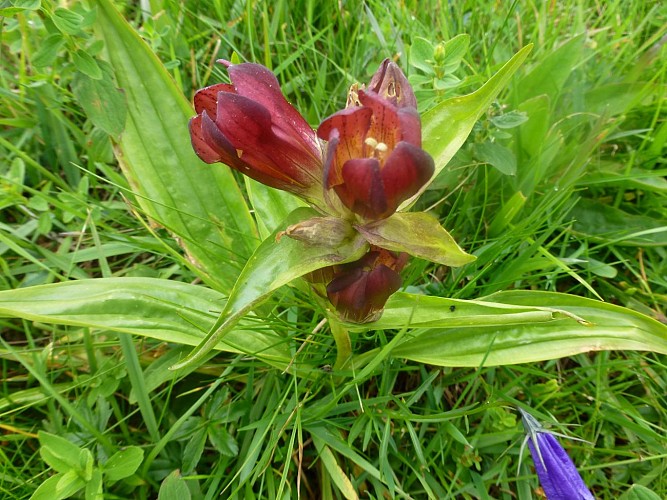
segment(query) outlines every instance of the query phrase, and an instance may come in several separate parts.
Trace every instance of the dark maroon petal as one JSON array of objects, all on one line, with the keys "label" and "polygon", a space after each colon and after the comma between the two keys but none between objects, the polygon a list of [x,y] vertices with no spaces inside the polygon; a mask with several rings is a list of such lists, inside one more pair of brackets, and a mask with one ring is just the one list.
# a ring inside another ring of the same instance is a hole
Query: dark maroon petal
[{"label": "dark maroon petal", "polygon": [[194,106],[197,113],[200,114],[205,110],[213,120],[215,120],[217,109],[217,97],[219,92],[234,92],[234,87],[227,84],[216,84],[199,90],[195,93],[194,100]]},{"label": "dark maroon petal", "polygon": [[203,137],[202,126],[202,115],[197,115],[189,121],[189,131],[190,131],[192,147],[201,160],[207,163],[214,163],[220,161],[220,155],[211,147]]},{"label": "dark maroon petal", "polygon": [[[262,182],[273,187],[293,192],[299,193],[311,186],[321,184],[321,157],[313,158],[300,141],[300,137],[277,135],[273,117],[262,104],[240,95],[228,93],[219,93],[218,98],[217,118],[216,123],[222,133],[236,149],[238,157],[255,170],[260,170],[262,174],[274,178],[274,182]],[[243,172],[253,177],[248,171]]]},{"label": "dark maroon petal", "polygon": [[419,114],[415,108],[405,107],[398,110],[398,117],[400,125],[400,132],[399,141],[405,141],[417,147],[421,147],[421,122]]},{"label": "dark maroon petal", "polygon": [[245,63],[241,64],[228,66],[229,75],[237,93],[264,106],[274,119],[274,125],[290,134],[295,134],[301,137],[303,141],[307,142],[314,156],[321,156],[320,147],[314,131],[297,110],[289,104],[283,95],[278,81],[274,74],[267,68],[259,64]]},{"label": "dark maroon petal", "polygon": [[367,281],[366,294],[368,304],[371,306],[371,309],[382,309],[389,297],[400,288],[402,281],[400,275],[388,267],[381,264],[371,270]]},{"label": "dark maroon petal", "polygon": [[334,129],[329,133],[328,143],[326,149],[323,171],[323,186],[326,193],[332,187],[343,183],[342,173],[341,170],[334,167],[337,149],[340,142],[340,137],[338,129]]},{"label": "dark maroon petal", "polygon": [[372,78],[367,88],[376,93],[385,99],[389,100],[394,106],[401,107],[417,107],[417,101],[411,86],[400,68],[393,62],[386,58],[381,64],[379,68]]},{"label": "dark maroon petal", "polygon": [[434,162],[431,156],[420,148],[406,142],[399,142],[388,158],[381,172],[381,176],[387,207],[387,212],[385,217],[392,214],[402,202],[418,192],[421,187],[430,179],[434,171]]},{"label": "dark maroon petal", "polygon": [[378,263],[380,252],[371,251],[358,261],[341,266],[341,269],[327,287],[327,296],[344,320],[361,323],[376,320],[379,316],[389,296],[400,288],[401,280],[400,275],[385,265]]},{"label": "dark maroon petal", "polygon": [[[372,110],[364,107],[350,107],[342,110],[326,118],[320,125],[317,131],[317,135],[322,139],[328,141],[332,130],[337,129],[342,137],[353,139],[359,139],[362,144],[365,137],[369,129],[372,115]],[[355,150],[350,153],[350,157],[356,157],[360,154]]]},{"label": "dark maroon petal", "polygon": [[268,110],[260,103],[239,95],[230,93],[222,93],[218,95],[216,123],[222,132],[236,148],[244,150],[257,145],[259,139],[271,129],[272,123],[272,117]]},{"label": "dark maroon petal", "polygon": [[369,92],[359,91],[359,98],[365,109],[371,109],[373,115],[370,129],[367,137],[371,137],[379,143],[384,143],[391,150],[400,139],[400,123],[397,112],[397,108],[373,92]]},{"label": "dark maroon petal", "polygon": [[383,218],[387,208],[387,202],[381,178],[380,163],[376,158],[357,158],[346,161],[341,172],[345,183],[335,187],[337,193],[346,207],[355,213],[367,219],[374,219]]}]

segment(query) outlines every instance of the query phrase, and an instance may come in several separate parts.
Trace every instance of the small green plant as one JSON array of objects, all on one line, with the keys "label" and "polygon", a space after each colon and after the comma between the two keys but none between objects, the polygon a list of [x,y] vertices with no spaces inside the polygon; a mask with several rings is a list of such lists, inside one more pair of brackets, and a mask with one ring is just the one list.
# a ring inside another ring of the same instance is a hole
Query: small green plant
[{"label": "small green plant", "polygon": [[89,449],[79,447],[63,437],[41,431],[38,435],[40,446],[40,456],[56,473],[43,482],[30,498],[34,500],[63,499],[71,497],[84,490],[86,500],[96,500],[104,497],[104,485],[125,479],[135,474],[142,462],[144,453],[140,447],[130,446],[115,453],[102,463],[96,462],[93,454]]}]

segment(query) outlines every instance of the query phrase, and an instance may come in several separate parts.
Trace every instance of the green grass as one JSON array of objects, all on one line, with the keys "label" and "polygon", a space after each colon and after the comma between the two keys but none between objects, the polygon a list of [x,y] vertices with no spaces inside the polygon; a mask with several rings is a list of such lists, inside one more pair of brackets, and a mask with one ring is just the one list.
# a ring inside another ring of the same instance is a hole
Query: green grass
[{"label": "green grass", "polygon": [[[559,431],[590,442],[569,441],[564,444],[598,499],[616,499],[636,483],[667,497],[667,358],[662,354],[607,350],[538,363],[476,368],[437,367],[386,357],[362,372],[331,373],[336,356],[333,339],[306,287],[283,288],[243,327],[276,332],[304,370],[287,373],[249,355],[225,353],[176,376],[167,369],[190,348],[102,329],[1,318],[0,375],[0,498],[27,498],[54,473],[41,456],[37,432],[53,433],[90,452],[94,470],[102,472],[113,454],[132,446],[143,450],[143,460],[132,476],[115,479],[105,471],[104,498],[156,498],[159,491],[202,498],[340,498],[349,487],[362,498],[541,498],[530,460],[518,461],[523,434],[514,406],[524,404]],[[547,290],[606,300],[665,322],[667,295],[666,70],[667,8],[656,2],[627,1],[499,2],[319,2],[304,0],[270,2],[164,0],[140,3],[152,9],[142,13],[136,4],[116,3],[161,60],[189,100],[197,89],[227,78],[215,59],[237,56],[272,67],[289,99],[314,126],[344,105],[348,85],[368,80],[383,57],[393,57],[420,87],[420,112],[436,99],[473,92],[525,44],[535,44],[530,57],[474,129],[465,145],[416,206],[433,212],[464,248],[479,257],[474,263],[454,270],[413,258],[402,276],[408,290],[455,299],[475,299],[503,290]],[[81,4],[71,8],[83,16],[77,29],[61,25],[67,17],[55,2],[43,1],[37,10],[4,11],[0,44],[0,290],[99,277],[139,277],[201,282],[165,229],[151,225],[115,161],[110,137],[79,104],[76,72],[91,71],[76,55],[79,50],[105,60],[104,51]],[[470,44],[446,89],[434,88],[410,52],[419,36],[435,45],[466,33]],[[353,335],[355,353],[389,345],[397,331],[372,331]]]}]

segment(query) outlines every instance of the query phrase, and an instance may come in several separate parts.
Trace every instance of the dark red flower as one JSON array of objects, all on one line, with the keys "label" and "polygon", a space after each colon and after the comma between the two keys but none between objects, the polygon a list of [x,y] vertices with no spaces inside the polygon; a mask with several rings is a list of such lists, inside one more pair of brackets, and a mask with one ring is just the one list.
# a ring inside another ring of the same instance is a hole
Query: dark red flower
[{"label": "dark red flower", "polygon": [[190,120],[190,131],[193,148],[200,158],[207,163],[221,162],[266,185],[297,194],[311,201],[322,199],[322,150],[316,134],[302,116],[287,102],[273,73],[264,66],[247,63],[235,65],[225,61],[221,61],[228,69],[232,84],[219,84],[201,89],[195,94],[194,103],[197,116]]},{"label": "dark red flower", "polygon": [[343,320],[351,322],[363,323],[377,320],[381,314],[387,299],[400,288],[402,281],[399,273],[406,263],[409,255],[403,253],[399,254],[378,248],[374,248],[357,261],[339,266],[335,266],[332,279],[326,288],[328,298],[337,310]]},{"label": "dark red flower", "polygon": [[401,70],[392,62],[386,60],[372,79],[368,89],[352,89],[348,102],[351,106],[327,118],[318,129],[318,136],[328,142],[324,165],[324,190],[333,189],[346,207],[366,220],[380,220],[393,214],[401,203],[416,193],[430,178],[434,171],[434,161],[421,147],[421,125],[414,94]]}]

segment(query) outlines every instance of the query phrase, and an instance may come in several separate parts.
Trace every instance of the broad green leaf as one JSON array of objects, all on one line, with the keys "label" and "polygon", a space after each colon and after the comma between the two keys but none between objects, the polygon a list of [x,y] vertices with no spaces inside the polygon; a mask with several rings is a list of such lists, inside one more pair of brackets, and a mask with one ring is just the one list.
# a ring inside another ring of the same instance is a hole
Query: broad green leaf
[{"label": "broad green leaf", "polygon": [[536,96],[543,95],[548,95],[555,100],[559,96],[564,85],[573,72],[576,65],[581,62],[581,54],[586,38],[586,34],[581,34],[564,43],[559,47],[541,59],[527,75],[523,77],[515,88],[518,95],[518,101],[522,102]]},{"label": "broad green leaf", "polygon": [[633,484],[620,498],[619,496],[619,500],[660,500],[661,498],[659,495],[648,488],[639,484]]},{"label": "broad green leaf", "polygon": [[178,470],[174,470],[162,481],[158,495],[158,500],[188,500],[192,497],[185,481]]},{"label": "broad green leaf", "polygon": [[[0,317],[17,317],[38,322],[87,327],[128,333],[148,337],[167,342],[189,345],[198,345],[215,322],[216,318],[225,305],[224,296],[208,288],[167,280],[144,278],[107,278],[66,282],[0,292]],[[225,340],[214,347],[223,351],[255,355],[269,363],[284,368],[291,358],[281,337],[267,329],[245,328],[241,325],[226,335]]]},{"label": "broad green leaf", "polygon": [[[277,239],[278,231],[265,239],[250,258],[238,279],[218,320],[206,337],[182,362],[176,364],[172,369],[177,369],[192,365],[199,361],[219,343],[242,317],[268,297],[276,290],[294,279],[321,268],[358,259],[366,252],[368,246],[361,236],[345,241],[337,249],[327,246],[309,245],[284,235]],[[299,208],[293,212],[282,227],[286,227],[319,215],[315,210],[307,208]]]},{"label": "broad green leaf", "polygon": [[517,161],[513,152],[509,149],[497,143],[485,142],[484,143],[474,144],[473,149],[475,156],[481,161],[489,164],[495,168],[501,173],[505,175],[515,175],[517,168]]},{"label": "broad green leaf", "polygon": [[[509,61],[478,90],[469,95],[447,99],[425,113],[422,117],[422,127],[423,147],[435,160],[435,172],[431,180],[435,179],[466,140],[475,123],[488,108],[501,90],[506,86],[512,76],[521,65],[532,49],[532,45],[528,45],[515,54]],[[410,206],[414,201],[427,187],[430,181],[414,196],[402,204],[401,209]]]},{"label": "broad green leaf", "polygon": [[62,34],[58,33],[53,33],[45,38],[41,43],[39,48],[32,58],[30,63],[39,68],[51,65],[57,56],[59,50],[65,45],[66,41]]},{"label": "broad green leaf", "polygon": [[79,31],[84,18],[79,14],[71,10],[65,8],[59,7],[54,10],[51,19],[56,27],[62,32],[69,35],[76,35]]},{"label": "broad green leaf", "polygon": [[45,462],[56,471],[65,473],[71,470],[79,470],[80,465],[79,461],[81,449],[77,446],[66,439],[43,431],[39,431],[38,436],[40,444],[40,455]]},{"label": "broad green leaf", "polygon": [[586,199],[581,199],[569,214],[574,220],[573,230],[597,241],[612,242],[617,245],[634,246],[667,246],[667,221],[651,217],[647,215],[637,215],[629,214],[622,210],[614,207]]},{"label": "broad green leaf", "polygon": [[73,63],[78,70],[89,77],[95,80],[101,79],[103,75],[99,66],[93,57],[83,50],[79,49],[73,55]]},{"label": "broad green leaf", "polygon": [[409,57],[409,64],[422,71],[430,75],[434,75],[434,59],[433,61],[434,48],[431,42],[421,37],[414,37],[412,40],[412,45],[410,46]]},{"label": "broad green leaf", "polygon": [[77,476],[75,471],[71,471],[67,473],[59,473],[46,479],[37,489],[30,498],[30,500],[60,500],[65,498],[69,498],[85,486],[85,482]]},{"label": "broad green leaf", "polygon": [[143,460],[144,452],[142,449],[136,446],[130,446],[122,450],[120,450],[110,457],[108,461],[104,464],[103,471],[106,478],[113,481],[122,479],[130,476],[135,473]]},{"label": "broad green leaf", "polygon": [[82,73],[76,73],[72,85],[73,92],[77,100],[92,123],[117,140],[125,127],[127,115],[127,106],[124,93],[117,89],[113,82],[110,74],[105,73],[101,79],[94,79]]},{"label": "broad green leaf", "polygon": [[85,492],[85,500],[104,500],[103,489],[103,485],[102,474],[100,470],[97,469],[93,471],[91,480],[87,482]]},{"label": "broad green leaf", "polygon": [[118,12],[109,0],[97,0],[97,31],[105,43],[109,60],[114,70],[118,86],[125,92],[128,106],[128,119],[119,144],[117,155],[124,173],[137,196],[137,202],[148,215],[177,236],[187,252],[189,259],[206,282],[220,290],[229,291],[244,264],[259,241],[253,220],[230,169],[222,165],[205,165],[192,150],[187,124],[194,111],[155,54]]},{"label": "broad green leaf", "polygon": [[369,243],[392,251],[405,252],[417,257],[448,266],[458,267],[474,261],[475,257],[464,252],[434,216],[421,212],[399,212],[386,219],[362,226],[355,226]]},{"label": "broad green leaf", "polygon": [[[571,295],[549,292],[523,291],[508,291],[495,294],[478,301],[461,301],[404,294],[397,294],[388,301],[383,318],[373,325],[382,328],[398,328],[423,325],[427,327],[411,330],[393,350],[391,356],[441,366],[493,366],[541,361],[592,351],[607,350],[642,350],[667,353],[667,326],[647,316],[619,306]],[[362,363],[376,355],[374,350],[359,356],[357,362]]]}]

